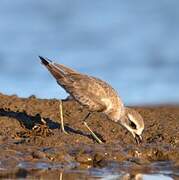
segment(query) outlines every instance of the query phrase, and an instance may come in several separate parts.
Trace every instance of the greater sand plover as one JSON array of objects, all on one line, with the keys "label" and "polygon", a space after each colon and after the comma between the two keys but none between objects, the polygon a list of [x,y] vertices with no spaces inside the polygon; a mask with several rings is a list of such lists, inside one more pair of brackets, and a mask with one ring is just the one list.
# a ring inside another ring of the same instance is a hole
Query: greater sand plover
[{"label": "greater sand plover", "polygon": [[[104,113],[108,118],[110,120],[125,127],[133,136],[138,144],[142,141],[141,135],[144,129],[144,124],[143,119],[139,113],[133,109],[125,107],[118,94],[109,84],[95,77],[89,76],[78,72],[61,64],[57,64],[46,58],[39,56],[43,65],[47,68],[54,77],[59,85],[66,90],[66,92],[80,104],[88,108],[89,112],[84,119],[84,124],[98,143],[103,143],[90,128],[86,122],[86,120],[92,112],[96,112],[95,111]],[[62,103],[60,100],[60,106],[61,126],[63,133],[67,133],[64,128],[63,117]]]}]

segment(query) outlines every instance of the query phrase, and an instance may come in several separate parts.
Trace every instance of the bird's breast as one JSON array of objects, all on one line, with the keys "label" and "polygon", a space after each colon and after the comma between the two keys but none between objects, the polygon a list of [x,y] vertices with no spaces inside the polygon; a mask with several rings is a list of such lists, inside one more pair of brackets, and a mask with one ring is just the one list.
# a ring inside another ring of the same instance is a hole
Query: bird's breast
[{"label": "bird's breast", "polygon": [[108,98],[102,98],[101,100],[106,106],[106,108],[104,112],[106,113],[110,111],[111,111],[112,107],[113,109],[113,105],[112,101]]},{"label": "bird's breast", "polygon": [[117,101],[112,101],[112,99],[106,98],[102,98],[101,101],[103,101],[103,102],[106,106],[106,108],[104,112],[108,117],[110,119],[116,122],[120,119],[123,113],[124,107],[122,103],[123,102]]}]

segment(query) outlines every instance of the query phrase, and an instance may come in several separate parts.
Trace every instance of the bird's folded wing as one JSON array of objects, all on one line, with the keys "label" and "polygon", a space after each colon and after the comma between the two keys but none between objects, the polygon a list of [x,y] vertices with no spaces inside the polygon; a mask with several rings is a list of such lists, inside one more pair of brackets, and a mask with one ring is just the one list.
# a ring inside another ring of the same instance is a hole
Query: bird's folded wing
[{"label": "bird's folded wing", "polygon": [[102,111],[106,109],[106,106],[102,100],[101,102],[101,97],[104,97],[105,93],[105,92],[101,85],[95,79],[83,74],[81,74],[65,66],[60,64],[52,63],[53,64],[48,64],[48,66],[46,66],[51,73],[55,78],[56,79],[58,84],[64,88],[69,94],[81,104],[88,107],[90,111]]},{"label": "bird's folded wing", "polygon": [[102,98],[105,94],[105,92],[103,88],[92,78],[88,76],[80,74],[70,74],[64,77],[66,78],[62,81],[62,79],[57,80],[58,83],[69,93],[81,104],[84,106],[86,106],[92,111],[104,111],[106,108],[106,106],[103,101],[101,101]]}]

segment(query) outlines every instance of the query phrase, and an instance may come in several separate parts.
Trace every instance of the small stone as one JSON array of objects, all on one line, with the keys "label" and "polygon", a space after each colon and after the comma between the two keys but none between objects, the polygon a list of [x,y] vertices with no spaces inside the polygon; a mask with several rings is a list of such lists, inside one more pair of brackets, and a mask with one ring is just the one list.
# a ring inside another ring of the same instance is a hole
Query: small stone
[{"label": "small stone", "polygon": [[88,154],[79,154],[78,156],[77,154],[76,161],[78,161],[79,163],[86,164],[92,164],[92,157]]},{"label": "small stone", "polygon": [[94,161],[97,162],[99,162],[104,159],[104,155],[100,154],[101,153],[96,153],[94,157]]},{"label": "small stone", "polygon": [[33,158],[40,159],[42,159],[46,157],[45,153],[40,151],[36,151],[32,152],[32,154]]}]

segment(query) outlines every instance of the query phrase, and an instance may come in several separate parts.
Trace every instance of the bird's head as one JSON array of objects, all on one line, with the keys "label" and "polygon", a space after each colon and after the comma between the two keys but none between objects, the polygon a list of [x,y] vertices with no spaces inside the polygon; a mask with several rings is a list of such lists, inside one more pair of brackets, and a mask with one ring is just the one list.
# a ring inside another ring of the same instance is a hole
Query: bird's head
[{"label": "bird's head", "polygon": [[122,125],[130,132],[131,132],[131,133],[135,139],[137,144],[141,143],[142,141],[142,137],[141,135],[144,129],[144,122],[142,116],[136,111],[130,108],[125,108],[125,115],[122,121],[121,122]]}]

